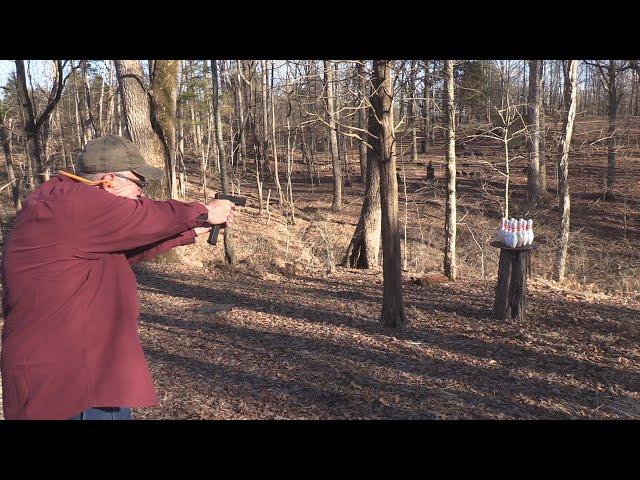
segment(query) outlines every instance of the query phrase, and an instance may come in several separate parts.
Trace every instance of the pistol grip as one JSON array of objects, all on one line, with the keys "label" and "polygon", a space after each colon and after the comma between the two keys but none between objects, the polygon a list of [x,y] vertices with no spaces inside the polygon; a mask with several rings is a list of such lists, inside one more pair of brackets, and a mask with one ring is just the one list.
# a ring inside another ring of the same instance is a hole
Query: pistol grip
[{"label": "pistol grip", "polygon": [[208,243],[212,245],[216,245],[217,243],[217,238],[219,233],[222,226],[223,225],[218,224],[214,225],[213,225],[208,239]]}]

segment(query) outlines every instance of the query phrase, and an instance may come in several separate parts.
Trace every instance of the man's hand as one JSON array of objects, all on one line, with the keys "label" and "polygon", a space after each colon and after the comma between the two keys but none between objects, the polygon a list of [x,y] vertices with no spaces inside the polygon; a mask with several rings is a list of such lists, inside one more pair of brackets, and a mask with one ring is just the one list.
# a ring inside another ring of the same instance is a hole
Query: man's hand
[{"label": "man's hand", "polygon": [[234,203],[228,200],[213,200],[205,205],[208,210],[208,215],[207,222],[211,224],[225,224],[230,225],[233,221],[233,213],[235,209]]},{"label": "man's hand", "polygon": [[198,236],[202,234],[210,232],[210,230],[213,228],[211,227],[195,227],[195,232],[196,236]]}]

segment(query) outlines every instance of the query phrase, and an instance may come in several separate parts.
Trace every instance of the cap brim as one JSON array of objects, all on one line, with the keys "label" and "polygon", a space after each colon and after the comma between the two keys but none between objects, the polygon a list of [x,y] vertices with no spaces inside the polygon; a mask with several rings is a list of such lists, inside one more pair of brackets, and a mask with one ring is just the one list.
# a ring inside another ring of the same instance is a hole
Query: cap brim
[{"label": "cap brim", "polygon": [[145,179],[158,181],[162,179],[164,172],[162,169],[148,165],[142,165],[144,166],[137,167],[131,170],[135,173],[144,177]]}]

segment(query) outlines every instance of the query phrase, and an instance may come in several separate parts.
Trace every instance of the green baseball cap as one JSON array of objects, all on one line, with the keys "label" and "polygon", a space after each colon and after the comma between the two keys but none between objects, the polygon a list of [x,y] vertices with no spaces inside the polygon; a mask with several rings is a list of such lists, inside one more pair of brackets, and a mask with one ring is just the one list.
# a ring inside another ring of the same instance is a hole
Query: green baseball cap
[{"label": "green baseball cap", "polygon": [[146,179],[155,180],[160,180],[164,173],[162,169],[153,166],[147,163],[139,149],[134,143],[127,139],[116,135],[106,135],[87,142],[84,149],[80,154],[78,158],[78,166],[81,171],[87,173],[103,173],[125,171],[132,171]]}]

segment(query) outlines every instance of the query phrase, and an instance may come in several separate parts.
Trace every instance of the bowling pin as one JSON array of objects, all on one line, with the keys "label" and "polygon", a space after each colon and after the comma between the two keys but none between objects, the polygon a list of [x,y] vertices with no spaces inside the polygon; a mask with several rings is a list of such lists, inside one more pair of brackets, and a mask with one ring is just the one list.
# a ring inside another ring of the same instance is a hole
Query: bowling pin
[{"label": "bowling pin", "polygon": [[517,244],[517,240],[516,225],[515,220],[511,222],[509,241],[509,245],[511,248],[515,248]]},{"label": "bowling pin", "polygon": [[518,219],[516,229],[517,243],[516,245],[518,248],[522,246],[523,243],[522,226],[521,222]]}]

